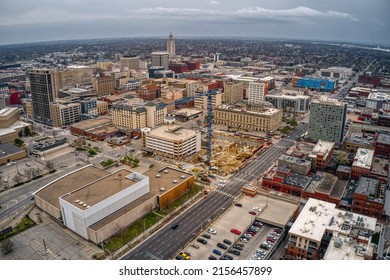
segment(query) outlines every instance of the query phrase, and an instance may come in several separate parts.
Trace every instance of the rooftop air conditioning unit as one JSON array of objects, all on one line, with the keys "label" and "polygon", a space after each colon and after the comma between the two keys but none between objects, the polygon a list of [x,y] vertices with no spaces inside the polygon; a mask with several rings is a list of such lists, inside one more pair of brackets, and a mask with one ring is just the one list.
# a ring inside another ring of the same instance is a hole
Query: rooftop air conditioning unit
[{"label": "rooftop air conditioning unit", "polygon": [[185,175],[181,175],[181,179],[185,179]]},{"label": "rooftop air conditioning unit", "polygon": [[162,176],[160,174],[156,174],[156,177],[159,178]]},{"label": "rooftop air conditioning unit", "polygon": [[178,182],[178,181],[176,179],[171,182],[176,183]]}]

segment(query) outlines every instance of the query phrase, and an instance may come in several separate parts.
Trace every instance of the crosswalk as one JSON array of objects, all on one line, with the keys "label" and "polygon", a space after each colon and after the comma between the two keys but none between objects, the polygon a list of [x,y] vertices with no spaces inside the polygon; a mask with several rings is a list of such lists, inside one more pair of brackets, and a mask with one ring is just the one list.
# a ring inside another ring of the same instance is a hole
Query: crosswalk
[{"label": "crosswalk", "polygon": [[235,196],[231,194],[226,192],[219,189],[216,189],[215,192],[216,192],[223,195],[228,197],[231,198],[235,198]]}]

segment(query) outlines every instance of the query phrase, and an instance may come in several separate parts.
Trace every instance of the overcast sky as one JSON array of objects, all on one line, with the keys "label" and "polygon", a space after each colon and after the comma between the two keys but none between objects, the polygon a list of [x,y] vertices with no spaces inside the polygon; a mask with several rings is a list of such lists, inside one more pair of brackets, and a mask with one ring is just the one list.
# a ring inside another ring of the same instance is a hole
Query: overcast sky
[{"label": "overcast sky", "polygon": [[158,0],[32,0],[0,0],[0,44],[69,39],[80,39],[114,37],[157,36],[167,36],[171,31],[176,37],[185,36],[244,36],[301,39],[328,40],[390,44],[390,0],[250,0]]}]

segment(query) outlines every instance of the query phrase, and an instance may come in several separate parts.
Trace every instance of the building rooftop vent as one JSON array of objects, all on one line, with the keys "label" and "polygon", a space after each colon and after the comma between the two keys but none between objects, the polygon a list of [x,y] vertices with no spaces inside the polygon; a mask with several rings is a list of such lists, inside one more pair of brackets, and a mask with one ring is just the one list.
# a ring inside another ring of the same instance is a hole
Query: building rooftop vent
[{"label": "building rooftop vent", "polygon": [[169,172],[168,171],[166,168],[164,171],[165,174]]},{"label": "building rooftop vent", "polygon": [[160,174],[156,174],[156,178],[160,178],[162,176]]},{"label": "building rooftop vent", "polygon": [[73,202],[78,203],[79,203],[80,199],[79,201],[78,199]]},{"label": "building rooftop vent", "polygon": [[180,179],[181,177],[181,179],[185,179],[185,175],[181,175]]},{"label": "building rooftop vent", "polygon": [[177,183],[179,181],[175,179],[176,180],[171,181],[174,183]]},{"label": "building rooftop vent", "polygon": [[80,201],[77,203],[80,205],[84,204],[84,202]]}]

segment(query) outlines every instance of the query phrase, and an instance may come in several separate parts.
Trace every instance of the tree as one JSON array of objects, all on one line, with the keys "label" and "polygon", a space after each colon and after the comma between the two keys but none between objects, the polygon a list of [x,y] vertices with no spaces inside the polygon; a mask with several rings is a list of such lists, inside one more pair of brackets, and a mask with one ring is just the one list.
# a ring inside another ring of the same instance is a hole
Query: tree
[{"label": "tree", "polygon": [[24,174],[27,178],[29,182],[33,177],[34,173],[34,172],[33,168],[29,168],[24,170]]},{"label": "tree", "polygon": [[1,250],[3,254],[7,254],[7,253],[11,252],[14,246],[14,244],[12,240],[8,238],[9,239],[3,240],[5,241],[0,242],[0,250]]},{"label": "tree", "polygon": [[27,137],[31,135],[31,132],[29,127],[25,127],[24,130],[24,135]]},{"label": "tree", "polygon": [[24,145],[24,141],[18,138],[14,140],[15,145],[19,147],[20,147]]},{"label": "tree", "polygon": [[33,169],[33,178],[38,177],[42,175],[43,171],[40,167],[36,167],[34,168]]},{"label": "tree", "polygon": [[16,174],[12,177],[12,179],[17,185],[21,183],[23,179],[23,177],[19,174],[18,173]]},{"label": "tree", "polygon": [[55,165],[53,161],[46,161],[45,166],[48,171],[51,172],[54,170],[55,170]]},{"label": "tree", "polygon": [[76,139],[73,141],[73,142],[75,146],[79,148],[86,144],[86,142],[84,138],[80,137]]},{"label": "tree", "polygon": [[95,150],[91,148],[88,150],[88,153],[91,155],[96,155],[97,154]]},{"label": "tree", "polygon": [[346,152],[342,151],[338,153],[336,157],[336,161],[340,164],[342,165],[346,165],[349,164],[348,154]]},{"label": "tree", "polygon": [[58,131],[57,130],[53,128],[52,130],[52,134],[55,141],[56,141],[56,136],[58,135]]}]

